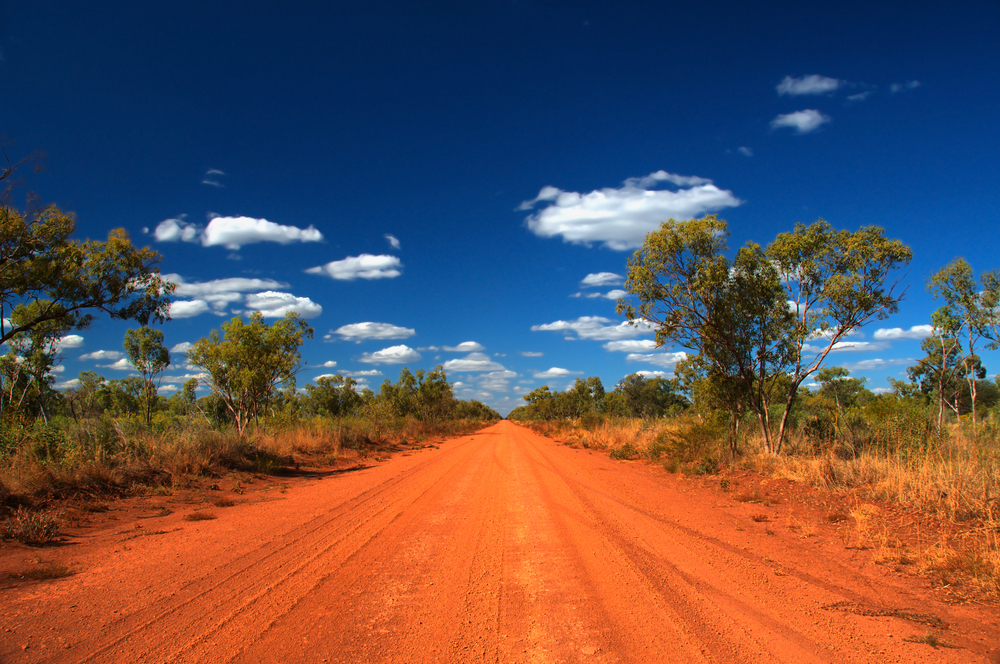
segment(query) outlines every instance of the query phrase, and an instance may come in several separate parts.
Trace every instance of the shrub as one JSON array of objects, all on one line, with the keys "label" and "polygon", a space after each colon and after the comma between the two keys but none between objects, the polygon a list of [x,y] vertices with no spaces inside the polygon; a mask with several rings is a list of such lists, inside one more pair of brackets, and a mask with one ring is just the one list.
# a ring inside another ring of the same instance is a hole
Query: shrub
[{"label": "shrub", "polygon": [[56,536],[58,529],[57,521],[52,514],[42,511],[34,511],[20,505],[4,527],[2,533],[4,539],[12,539],[18,542],[32,546],[42,546],[50,541]]},{"label": "shrub", "polygon": [[630,441],[627,441],[619,448],[611,450],[609,454],[612,459],[629,460],[636,458],[638,455],[638,451],[634,444]]},{"label": "shrub", "polygon": [[650,447],[649,452],[651,458],[664,458],[664,468],[670,472],[683,471],[690,474],[714,474],[718,472],[724,451],[725,432],[718,425],[702,421],[693,421],[675,429],[665,429],[659,433]]}]

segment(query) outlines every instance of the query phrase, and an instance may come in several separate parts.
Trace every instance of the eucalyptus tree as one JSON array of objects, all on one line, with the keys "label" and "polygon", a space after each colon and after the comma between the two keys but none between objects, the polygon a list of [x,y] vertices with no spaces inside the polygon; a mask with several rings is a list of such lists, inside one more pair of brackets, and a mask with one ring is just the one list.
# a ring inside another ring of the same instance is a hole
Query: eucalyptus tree
[{"label": "eucalyptus tree", "polygon": [[996,272],[983,273],[982,286],[977,280],[970,265],[960,256],[931,276],[927,287],[935,299],[943,299],[945,304],[935,312],[935,327],[941,327],[945,334],[961,342],[963,346],[960,357],[963,374],[968,385],[972,406],[973,437],[977,438],[977,417],[976,413],[978,345],[984,338],[990,341],[988,347],[995,349],[999,340],[998,301],[1000,294],[1000,279]]},{"label": "eucalyptus tree", "polygon": [[[628,260],[627,296],[618,300],[618,310],[634,325],[655,323],[657,345],[674,342],[703,356],[719,374],[739,379],[745,385],[747,398],[760,423],[767,451],[780,454],[792,405],[799,386],[849,334],[873,319],[883,319],[896,311],[903,294],[896,292],[898,282],[888,282],[892,271],[909,261],[913,253],[899,241],[886,239],[881,228],[869,225],[855,232],[835,230],[823,220],[778,235],[766,249],[748,241],[731,260],[726,256],[728,231],[726,222],[711,215],[682,222],[669,220],[647,236],[644,245]],[[777,433],[772,432],[771,411],[774,389],[783,384],[788,387],[780,398],[784,407]]]},{"label": "eucalyptus tree", "polygon": [[156,399],[160,382],[160,375],[170,363],[170,353],[163,343],[163,332],[144,326],[137,329],[130,329],[125,332],[124,347],[128,360],[141,375],[146,387],[142,396],[144,402],[146,424],[150,425],[152,406]]},{"label": "eucalyptus tree", "polygon": [[248,323],[238,316],[221,326],[221,336],[218,329],[194,343],[187,353],[188,362],[206,372],[205,382],[222,401],[232,417],[238,432],[241,437],[251,421],[258,423],[278,384],[293,385],[300,364],[301,356],[299,349],[306,338],[312,338],[313,330],[296,312],[291,312],[271,325],[266,324],[261,312],[253,312]]}]

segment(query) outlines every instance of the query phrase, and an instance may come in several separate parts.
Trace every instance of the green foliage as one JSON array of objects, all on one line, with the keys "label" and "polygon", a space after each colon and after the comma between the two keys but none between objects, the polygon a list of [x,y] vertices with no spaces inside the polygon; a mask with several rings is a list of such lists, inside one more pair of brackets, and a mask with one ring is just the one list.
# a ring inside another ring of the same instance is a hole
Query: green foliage
[{"label": "green foliage", "polygon": [[145,406],[145,417],[147,425],[150,423],[153,405],[156,401],[159,382],[156,378],[170,363],[170,353],[163,344],[163,332],[143,326],[137,329],[130,329],[125,332],[124,348],[128,359],[134,368],[139,371],[144,381],[144,387],[141,398]]},{"label": "green foliage", "polygon": [[[820,368],[827,354],[848,334],[874,318],[882,319],[896,311],[901,296],[894,293],[895,284],[886,284],[891,271],[911,260],[911,251],[897,241],[884,239],[882,229],[871,225],[854,232],[835,230],[822,219],[809,226],[798,224],[792,232],[780,234],[766,249],[748,242],[731,261],[726,256],[727,223],[712,215],[697,220],[664,222],[629,260],[626,290],[637,299],[619,299],[618,308],[634,325],[655,324],[657,345],[673,343],[696,351],[708,368],[705,373],[744,383],[744,397],[758,417],[767,448],[779,454],[788,418],[800,383]],[[785,403],[776,437],[771,432],[772,399]],[[783,396],[776,395],[774,388],[782,382],[788,382]],[[817,353],[806,342],[822,341]]]},{"label": "green foliage", "polygon": [[10,311],[20,304],[42,303],[34,309],[29,317],[0,328],[0,342],[5,342],[51,321],[65,321],[77,329],[87,328],[94,319],[93,311],[103,311],[115,319],[137,321],[144,325],[152,319],[165,320],[174,285],[160,279],[157,267],[161,256],[148,248],[136,249],[123,229],[111,230],[106,241],[77,241],[69,238],[75,229],[74,217],[51,205],[28,213],[22,213],[5,203],[0,203],[0,309]]},{"label": "green foliage", "polygon": [[671,472],[682,471],[688,474],[714,474],[718,472],[724,448],[722,442],[726,436],[725,430],[709,422],[698,420],[693,420],[675,429],[666,429],[660,432],[649,449],[649,458],[662,460],[665,469]]},{"label": "green foliage", "polygon": [[229,411],[240,435],[244,434],[251,420],[258,423],[278,383],[292,384],[301,358],[299,349],[305,338],[312,338],[313,330],[294,311],[269,326],[259,312],[253,312],[248,323],[238,316],[221,326],[222,336],[214,329],[209,337],[198,340],[188,352],[188,361],[208,373],[207,383]]}]

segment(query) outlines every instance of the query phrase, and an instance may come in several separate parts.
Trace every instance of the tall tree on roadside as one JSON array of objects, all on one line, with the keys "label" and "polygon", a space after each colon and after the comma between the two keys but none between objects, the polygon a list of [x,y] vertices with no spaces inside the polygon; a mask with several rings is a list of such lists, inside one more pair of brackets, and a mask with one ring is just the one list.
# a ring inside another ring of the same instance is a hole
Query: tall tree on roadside
[{"label": "tall tree on roadside", "polygon": [[[57,322],[76,329],[86,329],[94,319],[94,312],[103,311],[114,319],[135,320],[144,325],[151,321],[168,319],[169,296],[175,285],[160,279],[158,266],[161,256],[149,248],[135,249],[123,228],[110,231],[107,241],[79,241],[69,238],[75,229],[75,218],[54,205],[32,207],[22,212],[11,204],[9,187],[3,193],[0,203],[0,343],[4,343],[48,323]],[[11,164],[9,159],[5,167],[0,167],[0,181],[10,178],[19,164]],[[7,317],[17,306],[37,303],[30,311],[25,309],[17,320]]]},{"label": "tall tree on roadside", "polygon": [[927,288],[935,298],[944,300],[946,304],[935,312],[936,324],[941,326],[947,334],[961,341],[963,345],[960,361],[965,379],[968,384],[970,397],[974,440],[978,435],[976,407],[977,394],[978,366],[977,346],[984,338],[989,340],[987,347],[995,350],[1000,340],[1000,276],[996,271],[983,273],[981,284],[977,281],[971,267],[964,258],[959,257],[931,276]]},{"label": "tall tree on roadside", "polygon": [[147,386],[143,396],[145,408],[145,418],[147,426],[151,423],[152,405],[155,401],[160,383],[160,374],[170,363],[170,353],[163,343],[163,332],[144,326],[137,329],[130,329],[125,332],[124,347],[128,359],[135,369],[139,371]]},{"label": "tall tree on roadside", "polygon": [[[780,234],[765,250],[749,241],[730,261],[726,256],[727,223],[712,215],[697,220],[664,222],[658,231],[648,234],[643,246],[629,260],[626,290],[639,301],[623,298],[618,301],[618,312],[625,315],[633,325],[655,323],[657,344],[675,343],[697,352],[720,373],[743,381],[750,405],[759,419],[767,450],[780,454],[792,405],[801,382],[821,367],[827,355],[852,332],[873,319],[882,319],[895,312],[902,296],[888,279],[893,270],[909,261],[913,253],[900,242],[884,238],[882,229],[871,225],[855,232],[835,230],[824,220]],[[773,388],[785,383],[784,410],[776,436],[772,433],[770,415]]]},{"label": "tall tree on roadside", "polygon": [[232,416],[239,435],[243,436],[250,421],[258,423],[277,385],[294,382],[301,358],[299,349],[306,338],[312,338],[314,330],[295,312],[291,312],[271,326],[266,324],[261,312],[253,312],[248,323],[238,316],[221,326],[222,336],[217,329],[198,341],[188,350],[187,357],[190,363],[202,369],[209,375],[205,382],[222,401]]}]

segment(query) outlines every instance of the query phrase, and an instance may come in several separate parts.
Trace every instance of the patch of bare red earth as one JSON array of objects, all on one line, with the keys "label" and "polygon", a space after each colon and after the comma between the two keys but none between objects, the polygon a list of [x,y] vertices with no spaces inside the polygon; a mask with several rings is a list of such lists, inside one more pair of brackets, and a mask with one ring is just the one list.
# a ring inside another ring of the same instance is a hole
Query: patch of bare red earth
[{"label": "patch of bare red earth", "polygon": [[[81,537],[43,555],[77,571],[65,579],[7,585],[0,593],[0,662],[284,662],[969,662],[994,660],[999,635],[996,607],[946,605],[917,580],[859,560],[837,537],[807,537],[750,517],[766,509],[662,472],[658,467],[610,460],[606,455],[562,446],[506,421],[482,431],[359,470],[296,485],[275,500],[250,502],[214,512],[218,519],[188,523],[177,513],[143,523],[152,536],[128,537],[113,529]],[[931,630],[953,648],[903,641]]]}]

